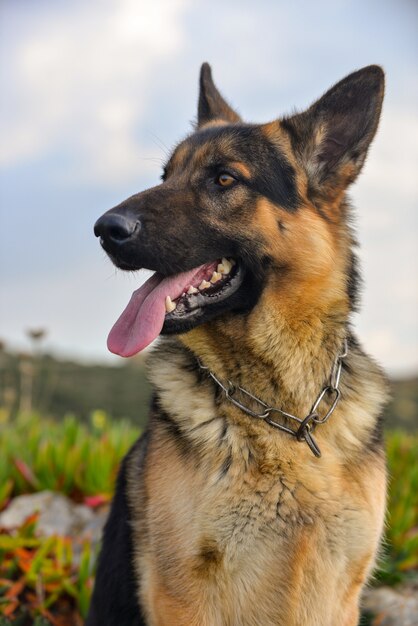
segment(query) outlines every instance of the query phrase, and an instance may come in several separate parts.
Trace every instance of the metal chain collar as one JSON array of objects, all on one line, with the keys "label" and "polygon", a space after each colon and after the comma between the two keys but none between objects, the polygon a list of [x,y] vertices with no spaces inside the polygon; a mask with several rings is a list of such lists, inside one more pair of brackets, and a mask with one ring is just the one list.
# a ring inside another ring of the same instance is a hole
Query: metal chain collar
[{"label": "metal chain collar", "polygon": [[[321,452],[312,434],[317,425],[325,424],[335,410],[341,397],[341,392],[339,388],[343,360],[347,356],[348,350],[347,340],[344,339],[342,352],[335,357],[328,384],[323,388],[315,400],[308,415],[304,418],[300,418],[281,409],[269,405],[239,385],[234,385],[229,379],[226,387],[198,358],[198,364],[201,370],[205,371],[223,391],[227,399],[244,412],[252,417],[263,420],[270,425],[295,437],[300,442],[305,441],[314,455],[320,458]],[[237,391],[260,405],[259,412],[253,410],[235,397]],[[271,414],[278,414],[296,423],[297,427],[295,430],[272,419]],[[321,417],[319,410],[326,399],[331,405]]]}]

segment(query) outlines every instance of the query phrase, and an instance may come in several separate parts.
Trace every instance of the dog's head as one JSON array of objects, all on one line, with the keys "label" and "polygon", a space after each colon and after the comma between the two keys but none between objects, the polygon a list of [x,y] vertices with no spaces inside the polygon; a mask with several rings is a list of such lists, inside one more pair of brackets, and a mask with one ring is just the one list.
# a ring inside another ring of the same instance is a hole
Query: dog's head
[{"label": "dog's head", "polygon": [[111,351],[127,357],[143,349],[160,333],[180,333],[220,316],[243,316],[251,312],[268,286],[282,299],[295,304],[300,294],[314,291],[319,299],[331,290],[335,302],[348,309],[353,298],[350,268],[352,264],[351,239],[347,225],[347,208],[344,198],[346,188],[359,174],[378,124],[384,89],[384,73],[378,66],[369,66],[350,75],[336,85],[304,112],[261,125],[246,124],[226,102],[213,83],[209,65],[203,64],[201,71],[197,126],[193,133],[176,147],[164,168],[161,184],[131,197],[102,216],[95,225],[95,232],[115,265],[124,270],[151,269],[156,274],[133,295],[130,303],[112,330],[108,344]]}]

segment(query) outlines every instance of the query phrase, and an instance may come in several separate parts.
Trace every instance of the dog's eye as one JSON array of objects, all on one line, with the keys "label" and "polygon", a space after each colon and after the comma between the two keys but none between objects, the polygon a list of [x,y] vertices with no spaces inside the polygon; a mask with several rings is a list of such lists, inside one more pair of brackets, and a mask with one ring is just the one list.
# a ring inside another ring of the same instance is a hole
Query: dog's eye
[{"label": "dog's eye", "polygon": [[231,175],[225,172],[223,172],[217,176],[215,181],[217,185],[221,186],[222,187],[228,187],[235,183],[236,179]]}]

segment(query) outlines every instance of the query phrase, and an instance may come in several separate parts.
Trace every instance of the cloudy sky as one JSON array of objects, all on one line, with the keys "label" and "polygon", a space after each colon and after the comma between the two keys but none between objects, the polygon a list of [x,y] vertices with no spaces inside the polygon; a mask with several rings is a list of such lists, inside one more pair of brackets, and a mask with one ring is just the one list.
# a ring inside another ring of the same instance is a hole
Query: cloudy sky
[{"label": "cloudy sky", "polygon": [[13,348],[26,348],[25,329],[36,327],[48,328],[47,348],[59,354],[97,360],[112,359],[106,350],[106,334],[143,278],[114,271],[92,234],[94,219],[126,197],[157,182],[168,148],[188,132],[196,111],[198,69],[202,61],[210,61],[220,89],[248,121],[266,121],[309,104],[335,82],[358,67],[378,62],[387,71],[387,96],[381,125],[365,168],[352,193],[357,212],[365,284],[362,313],[354,320],[364,344],[394,375],[418,371],[418,175],[418,6],[415,0],[326,0],[285,2],[280,0],[237,1],[169,0],[2,0],[0,4],[0,110],[0,338]]}]

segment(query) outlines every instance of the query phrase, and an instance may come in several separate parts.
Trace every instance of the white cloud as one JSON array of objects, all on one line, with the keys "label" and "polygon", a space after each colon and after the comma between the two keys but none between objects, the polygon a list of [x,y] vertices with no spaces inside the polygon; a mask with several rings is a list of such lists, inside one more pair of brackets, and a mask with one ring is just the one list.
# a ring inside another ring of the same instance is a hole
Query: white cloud
[{"label": "white cloud", "polygon": [[[71,4],[52,9],[48,19],[36,23],[29,37],[15,42],[11,56],[16,59],[12,84],[2,87],[8,113],[0,147],[0,165],[11,165],[36,156],[38,158],[64,146],[70,147],[79,164],[72,177],[107,182],[130,177],[138,166],[138,161],[144,152],[134,139],[134,132],[150,103],[152,76],[160,62],[181,49],[183,38],[181,17],[190,0],[159,0],[139,3],[135,0],[121,0],[117,2],[88,2],[81,11],[73,11]],[[154,156],[147,147],[147,156]]]}]

